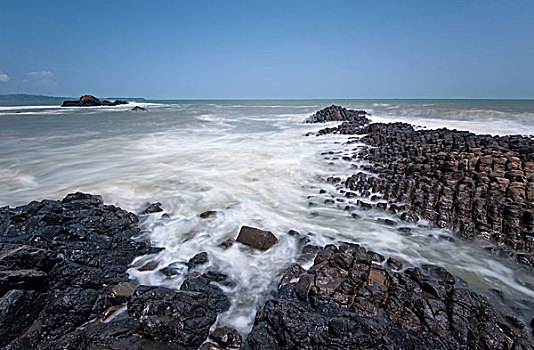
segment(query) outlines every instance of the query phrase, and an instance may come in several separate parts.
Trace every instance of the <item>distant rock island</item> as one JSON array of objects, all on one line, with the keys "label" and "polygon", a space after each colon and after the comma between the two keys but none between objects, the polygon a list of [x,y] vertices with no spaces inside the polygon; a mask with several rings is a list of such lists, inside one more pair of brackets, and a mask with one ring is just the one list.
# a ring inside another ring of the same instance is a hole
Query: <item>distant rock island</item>
[{"label": "distant rock island", "polygon": [[101,101],[94,96],[90,95],[82,95],[79,100],[65,100],[62,105],[62,107],[81,107],[104,106],[115,106],[119,105],[128,104],[128,101],[122,100],[116,100],[112,102],[107,100]]}]

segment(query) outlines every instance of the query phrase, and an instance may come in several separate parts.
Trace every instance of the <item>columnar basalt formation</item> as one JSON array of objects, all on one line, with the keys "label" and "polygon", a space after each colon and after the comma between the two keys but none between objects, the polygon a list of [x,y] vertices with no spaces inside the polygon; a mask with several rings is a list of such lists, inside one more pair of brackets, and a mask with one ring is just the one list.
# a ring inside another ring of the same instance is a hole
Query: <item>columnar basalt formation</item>
[{"label": "columnar basalt formation", "polygon": [[345,180],[345,188],[356,193],[373,195],[374,205],[402,214],[407,221],[416,221],[420,218],[427,219],[439,227],[452,229],[467,239],[478,237],[493,241],[501,247],[498,251],[523,264],[534,266],[534,142],[532,138],[516,135],[504,136],[477,135],[470,132],[444,129],[430,130],[417,130],[407,123],[375,123],[363,125],[352,120],[337,126],[320,130],[317,135],[330,134],[361,135],[363,137],[347,142],[362,142],[369,146],[355,149],[350,157],[344,157],[349,161],[360,159],[372,164],[364,169],[377,174],[379,178],[369,176],[362,172],[357,172]]}]

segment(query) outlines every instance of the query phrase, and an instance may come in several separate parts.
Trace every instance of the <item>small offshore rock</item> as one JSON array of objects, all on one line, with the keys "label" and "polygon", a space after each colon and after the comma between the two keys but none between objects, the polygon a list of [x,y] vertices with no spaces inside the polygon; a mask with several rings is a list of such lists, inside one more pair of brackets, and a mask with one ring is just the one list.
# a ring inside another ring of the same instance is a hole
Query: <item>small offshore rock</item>
[{"label": "small offshore rock", "polygon": [[204,219],[216,216],[217,212],[212,210],[208,210],[210,211],[206,211],[200,214],[200,218]]},{"label": "small offshore rock", "polygon": [[134,107],[130,110],[135,111],[139,111],[146,112],[149,110],[143,107],[137,106]]},{"label": "small offshore rock", "polygon": [[278,242],[278,238],[271,233],[273,232],[261,230],[256,228],[246,226],[242,226],[236,241],[259,250],[265,251],[272,247],[272,246]]},{"label": "small offshore rock", "polygon": [[83,107],[106,106],[115,106],[124,104],[128,104],[128,102],[123,100],[116,100],[113,102],[105,100],[103,102],[94,96],[90,95],[83,95],[77,100],[67,100],[63,102],[62,107]]}]

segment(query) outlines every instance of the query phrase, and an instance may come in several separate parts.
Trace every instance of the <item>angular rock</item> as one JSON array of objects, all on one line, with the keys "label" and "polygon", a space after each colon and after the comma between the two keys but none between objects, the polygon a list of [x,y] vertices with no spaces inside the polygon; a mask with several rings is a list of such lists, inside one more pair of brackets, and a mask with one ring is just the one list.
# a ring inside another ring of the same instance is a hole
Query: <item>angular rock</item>
[{"label": "angular rock", "polygon": [[277,243],[278,241],[277,237],[273,235],[271,231],[265,231],[255,228],[246,226],[242,226],[236,241],[259,250],[267,250]]}]

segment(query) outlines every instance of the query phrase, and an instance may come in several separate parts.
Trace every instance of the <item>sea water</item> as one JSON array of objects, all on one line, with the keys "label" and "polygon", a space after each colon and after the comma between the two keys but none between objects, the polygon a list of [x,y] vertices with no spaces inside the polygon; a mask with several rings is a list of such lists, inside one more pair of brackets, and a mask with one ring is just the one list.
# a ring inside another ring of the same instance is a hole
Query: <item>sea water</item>
[{"label": "sea water", "polygon": [[[456,238],[451,231],[434,228],[424,222],[402,226],[411,228],[410,236],[381,222],[390,215],[380,210],[341,210],[347,201],[325,204],[325,200],[340,198],[336,188],[324,180],[331,176],[348,177],[360,163],[340,160],[358,145],[343,146],[349,137],[339,135],[303,136],[327,126],[303,124],[304,119],[318,110],[332,104],[367,110],[375,122],[405,121],[419,128],[449,128],[496,135],[515,134],[534,135],[534,101],[438,100],[286,100],[282,101],[146,101],[113,107],[66,108],[48,105],[0,106],[0,205],[18,206],[34,200],[63,198],[69,192],[80,191],[102,195],[105,202],[138,213],[148,202],[161,202],[164,212],[142,218],[143,237],[164,250],[153,256],[138,257],[128,272],[139,283],[178,289],[188,273],[186,268],[176,276],[168,277],[158,270],[172,263],[185,263],[198,252],[208,252],[209,263],[201,267],[201,271],[218,270],[227,274],[236,284],[222,287],[232,300],[231,309],[218,317],[217,325],[234,327],[245,335],[252,326],[255,313],[276,288],[283,271],[298,258],[299,246],[295,238],[286,234],[290,230],[296,230],[318,245],[348,241],[358,243],[378,253],[400,259],[406,267],[431,263],[444,267],[467,283],[472,288],[492,298],[498,305],[529,320],[533,315],[534,290],[532,273],[486,252],[487,242],[469,242]],[[225,250],[219,244],[236,236],[243,224],[271,231],[280,239],[275,246],[263,253],[237,243]],[[150,260],[158,261],[157,270],[139,272],[137,267]],[[508,301],[504,306],[491,290],[500,290]],[[217,211],[214,217],[203,219],[198,214],[208,210]],[[335,160],[320,153],[342,151]],[[145,112],[130,111],[136,105],[149,109]]]}]

